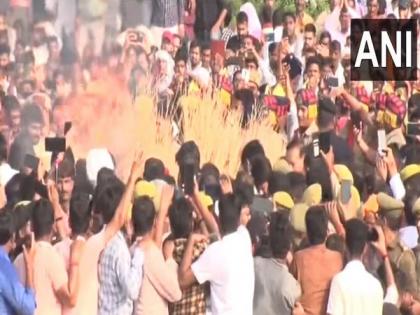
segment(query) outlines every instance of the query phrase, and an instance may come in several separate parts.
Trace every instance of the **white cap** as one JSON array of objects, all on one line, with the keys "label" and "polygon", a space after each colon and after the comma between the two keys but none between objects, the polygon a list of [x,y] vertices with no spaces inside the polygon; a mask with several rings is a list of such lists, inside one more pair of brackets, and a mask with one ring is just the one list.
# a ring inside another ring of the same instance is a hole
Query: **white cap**
[{"label": "white cap", "polygon": [[91,184],[96,188],[97,176],[99,172],[102,168],[108,168],[114,171],[115,166],[111,155],[107,149],[103,148],[96,148],[90,150],[86,158],[86,168],[87,176]]}]

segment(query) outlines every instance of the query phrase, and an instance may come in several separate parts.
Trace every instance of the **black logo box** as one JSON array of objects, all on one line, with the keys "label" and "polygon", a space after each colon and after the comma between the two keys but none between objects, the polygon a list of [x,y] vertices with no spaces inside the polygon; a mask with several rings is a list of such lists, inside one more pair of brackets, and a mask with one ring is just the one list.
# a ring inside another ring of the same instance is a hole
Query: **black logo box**
[{"label": "black logo box", "polygon": [[[350,44],[351,69],[350,78],[353,81],[417,81],[417,21],[414,19],[351,19]],[[378,63],[378,67],[375,67],[372,61],[368,59],[361,60],[360,67],[356,67],[357,56],[363,51],[369,52],[368,44],[364,43],[364,50],[360,50],[363,36],[370,36]],[[382,32],[386,32],[391,40],[392,45],[399,57],[401,53],[401,67],[397,67],[392,58],[389,50],[384,47],[386,51],[385,67],[382,66],[382,55],[381,51],[383,44]],[[407,40],[410,40],[408,31],[411,31],[411,50],[406,52],[406,46]],[[397,32],[401,32],[401,43],[400,47],[396,47],[396,40]],[[408,56],[411,56],[411,64],[407,64]]]}]

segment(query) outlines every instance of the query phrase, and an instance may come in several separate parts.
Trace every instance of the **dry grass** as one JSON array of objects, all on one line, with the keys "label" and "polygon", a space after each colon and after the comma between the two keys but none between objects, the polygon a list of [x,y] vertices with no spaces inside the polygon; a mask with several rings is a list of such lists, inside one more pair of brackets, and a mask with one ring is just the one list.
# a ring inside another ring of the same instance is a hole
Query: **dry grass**
[{"label": "dry grass", "polygon": [[[66,103],[65,112],[68,119],[73,121],[73,127],[68,136],[69,142],[78,158],[84,157],[89,149],[95,147],[106,147],[113,153],[117,162],[117,171],[120,176],[126,178],[134,151],[137,148],[144,150],[145,157],[156,157],[163,160],[173,176],[177,176],[177,168],[174,156],[179,147],[178,143],[173,139],[171,121],[157,116],[153,104],[153,98],[145,95],[138,98],[134,105],[127,90],[116,80],[108,78],[95,83],[94,89],[90,89],[89,93],[75,96]],[[240,162],[240,153],[244,144],[253,139],[259,139],[262,143],[270,160],[273,162],[284,153],[285,144],[283,136],[276,133],[265,123],[252,120],[249,128],[245,130],[241,128],[241,116],[236,112],[226,112],[224,107],[217,101],[208,96],[202,98],[194,96],[188,96],[181,99],[181,103],[183,108],[184,140],[193,140],[198,144],[202,158],[202,162],[212,162],[221,170],[230,175],[236,175]]]}]

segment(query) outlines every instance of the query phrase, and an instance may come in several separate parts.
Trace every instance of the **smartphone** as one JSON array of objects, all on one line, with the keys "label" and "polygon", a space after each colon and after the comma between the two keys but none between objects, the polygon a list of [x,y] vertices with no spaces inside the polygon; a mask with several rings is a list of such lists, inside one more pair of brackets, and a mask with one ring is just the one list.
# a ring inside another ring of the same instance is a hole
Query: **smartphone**
[{"label": "smartphone", "polygon": [[26,167],[36,172],[38,170],[39,162],[40,162],[39,158],[36,157],[30,154],[26,154],[24,160],[24,167]]},{"label": "smartphone", "polygon": [[378,152],[380,156],[385,156],[387,150],[386,133],[384,129],[380,129],[377,131],[378,143]]},{"label": "smartphone", "polygon": [[69,132],[72,127],[72,123],[71,121],[67,121],[66,123],[65,121],[64,130],[64,135],[65,135]]},{"label": "smartphone", "polygon": [[65,152],[66,148],[66,139],[64,138],[58,137],[54,137],[52,138],[45,138],[45,150],[49,152]]},{"label": "smartphone", "polygon": [[331,131],[326,131],[328,132],[321,132],[319,135],[319,143],[320,151],[321,149],[324,153],[328,153],[331,147]]},{"label": "smartphone", "polygon": [[359,111],[352,111],[350,115],[351,120],[354,127],[355,126],[356,128],[360,128],[362,121],[361,115]]},{"label": "smartphone", "polygon": [[191,163],[189,163],[183,165],[183,177],[184,193],[191,196],[194,192],[194,185],[195,169],[195,165]]},{"label": "smartphone", "polygon": [[283,27],[276,27],[274,31],[274,42],[278,43],[279,42],[280,42],[283,36]]},{"label": "smartphone", "polygon": [[408,122],[407,125],[407,135],[415,136],[419,136],[420,134],[420,122]]},{"label": "smartphone", "polygon": [[347,204],[350,201],[351,197],[351,192],[352,182],[349,180],[344,180],[341,182],[340,193],[340,200],[343,204]]},{"label": "smartphone", "polygon": [[336,77],[328,77],[326,80],[326,82],[327,86],[331,88],[332,87],[338,87],[339,83],[338,78]]},{"label": "smartphone", "polygon": [[274,42],[275,38],[275,33],[273,32],[271,33],[269,33],[265,35],[265,41],[268,42]]},{"label": "smartphone", "polygon": [[317,138],[316,137],[313,141],[313,155],[315,158],[319,157],[320,153],[319,143],[319,139]]}]

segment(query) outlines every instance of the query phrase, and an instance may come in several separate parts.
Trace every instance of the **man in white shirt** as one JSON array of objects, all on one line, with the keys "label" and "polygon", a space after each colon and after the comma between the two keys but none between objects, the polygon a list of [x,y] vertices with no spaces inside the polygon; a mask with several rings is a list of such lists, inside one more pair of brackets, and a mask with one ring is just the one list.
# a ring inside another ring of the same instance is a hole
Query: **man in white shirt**
[{"label": "man in white shirt", "polygon": [[347,221],[345,226],[346,238],[346,244],[350,257],[350,259],[343,271],[337,274],[332,280],[328,302],[327,311],[327,315],[358,315],[362,314],[377,315],[381,315],[383,308],[383,290],[379,281],[366,270],[362,262],[362,257],[366,248],[368,236],[368,227],[364,222],[358,219],[352,219]]},{"label": "man in white shirt", "polygon": [[217,315],[221,314],[226,315],[251,315],[253,311],[254,277],[254,267],[252,253],[252,245],[249,233],[244,226],[239,226],[240,219],[241,205],[233,194],[229,194],[222,197],[219,202],[219,218],[221,227],[222,239],[211,244],[196,261],[192,265],[192,255],[194,242],[202,240],[196,235],[192,235],[189,240],[179,270],[179,280],[181,287],[187,287],[195,282],[202,283],[209,281],[211,290],[211,311],[213,315]]},{"label": "man in white shirt", "polygon": [[340,26],[337,28],[330,31],[331,36],[332,40],[336,40],[340,43],[342,51],[346,45],[347,38],[350,36],[350,30],[351,16],[347,8],[345,7],[341,9],[339,18]]},{"label": "man in white shirt", "polygon": [[207,87],[210,83],[210,79],[211,79],[209,71],[202,66],[201,57],[201,47],[197,41],[193,41],[190,45],[189,54],[189,63],[187,64],[187,68],[189,76],[197,82],[199,86],[203,88]]}]

